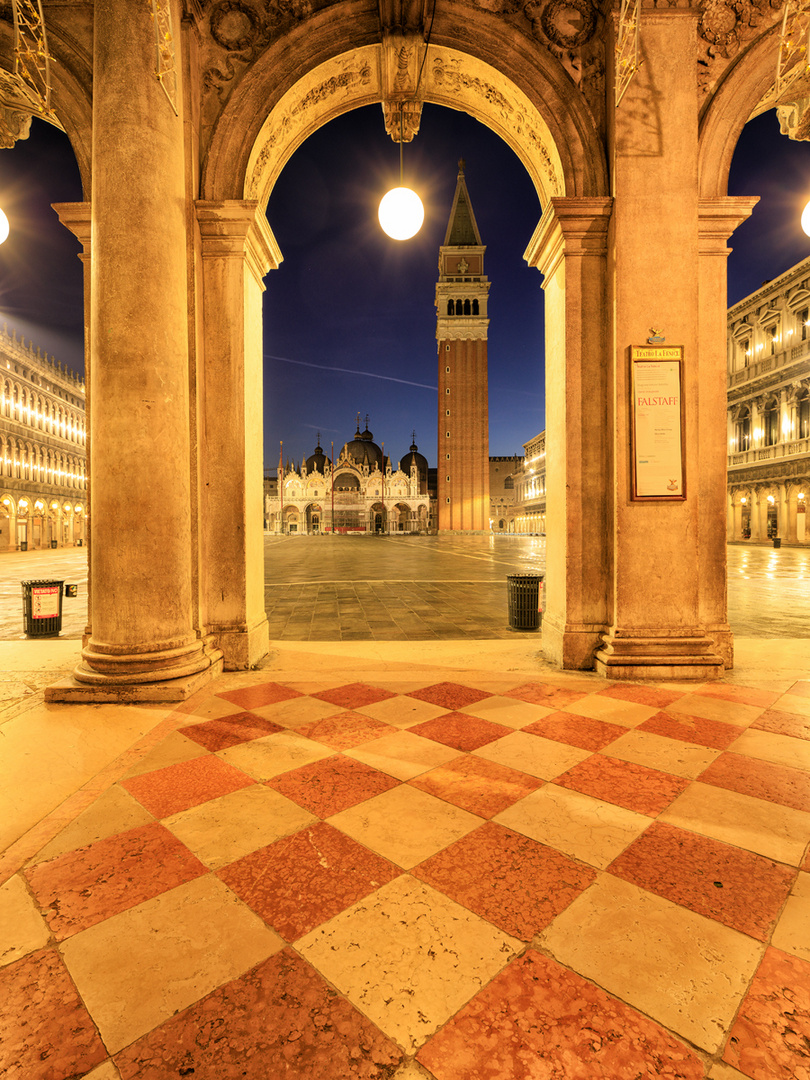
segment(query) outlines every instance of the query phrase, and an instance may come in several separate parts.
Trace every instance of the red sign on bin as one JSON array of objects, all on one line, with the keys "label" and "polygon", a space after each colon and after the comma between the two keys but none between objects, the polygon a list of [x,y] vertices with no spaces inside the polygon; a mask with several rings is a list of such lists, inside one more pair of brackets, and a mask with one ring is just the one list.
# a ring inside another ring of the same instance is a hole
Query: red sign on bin
[{"label": "red sign on bin", "polygon": [[32,587],[32,619],[39,619],[59,617],[59,603],[61,586]]}]

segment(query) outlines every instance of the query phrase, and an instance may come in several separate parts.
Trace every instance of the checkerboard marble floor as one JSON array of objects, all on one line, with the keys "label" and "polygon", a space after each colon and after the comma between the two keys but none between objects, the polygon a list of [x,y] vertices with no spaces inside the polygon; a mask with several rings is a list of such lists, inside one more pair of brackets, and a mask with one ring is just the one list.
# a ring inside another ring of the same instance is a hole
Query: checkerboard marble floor
[{"label": "checkerboard marble floor", "polygon": [[553,673],[530,680],[505,673],[437,683],[399,669],[358,683],[340,677],[273,681],[261,672],[227,676],[171,714],[117,763],[91,804],[79,814],[46,818],[0,891],[0,1075],[6,1080],[168,1080],[282,1080],[640,1080],[810,1080],[810,680],[778,690],[727,684],[639,686]]}]

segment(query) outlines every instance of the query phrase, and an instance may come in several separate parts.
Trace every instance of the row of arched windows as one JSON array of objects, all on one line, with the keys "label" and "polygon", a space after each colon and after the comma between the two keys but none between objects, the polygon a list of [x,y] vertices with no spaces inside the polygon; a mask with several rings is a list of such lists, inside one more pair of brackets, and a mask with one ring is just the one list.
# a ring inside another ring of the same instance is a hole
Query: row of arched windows
[{"label": "row of arched windows", "polygon": [[[780,428],[780,408],[778,400],[774,396],[767,401],[762,412],[759,438],[763,446],[776,445],[780,440],[780,435],[784,434],[786,439],[810,439],[810,393],[806,391],[795,399],[795,421],[783,434]],[[751,428],[751,409],[745,405],[740,411],[735,422],[734,441],[734,449],[739,452],[751,449],[754,433]]]},{"label": "row of arched windows", "polygon": [[81,458],[53,451],[12,438],[0,439],[0,476],[59,486],[71,489],[84,489],[86,485],[85,463]]},{"label": "row of arched windows", "polygon": [[468,299],[449,299],[447,305],[447,315],[479,315],[479,302],[477,298],[472,300]]},{"label": "row of arched windows", "polygon": [[3,386],[1,406],[3,416],[70,441],[85,443],[85,418],[69,408],[25,388],[6,380]]}]

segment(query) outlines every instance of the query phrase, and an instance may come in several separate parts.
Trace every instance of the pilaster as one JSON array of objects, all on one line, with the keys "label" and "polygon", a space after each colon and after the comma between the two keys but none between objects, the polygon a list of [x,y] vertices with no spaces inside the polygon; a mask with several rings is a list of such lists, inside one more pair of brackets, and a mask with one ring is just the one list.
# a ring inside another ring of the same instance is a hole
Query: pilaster
[{"label": "pilaster", "polygon": [[546,657],[565,668],[591,669],[594,653],[607,623],[611,577],[607,535],[613,505],[608,483],[609,465],[608,321],[606,305],[607,239],[613,200],[603,198],[552,198],[523,257],[544,275],[546,338],[547,545],[543,641]]},{"label": "pilaster", "polygon": [[204,623],[224,655],[226,669],[248,669],[267,653],[269,645],[264,601],[262,392],[262,279],[269,270],[277,268],[283,257],[257,201],[232,201],[196,203],[196,212],[201,241],[203,292],[203,346],[200,456],[202,549],[201,586]]}]

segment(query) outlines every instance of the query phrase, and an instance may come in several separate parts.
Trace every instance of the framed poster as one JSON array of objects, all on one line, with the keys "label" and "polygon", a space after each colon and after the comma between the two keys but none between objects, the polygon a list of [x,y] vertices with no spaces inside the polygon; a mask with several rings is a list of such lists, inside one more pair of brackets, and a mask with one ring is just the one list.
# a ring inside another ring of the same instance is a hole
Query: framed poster
[{"label": "framed poster", "polygon": [[683,346],[648,345],[631,347],[632,441],[632,500],[686,500],[686,487],[683,452],[684,432],[684,416],[682,386]]}]

